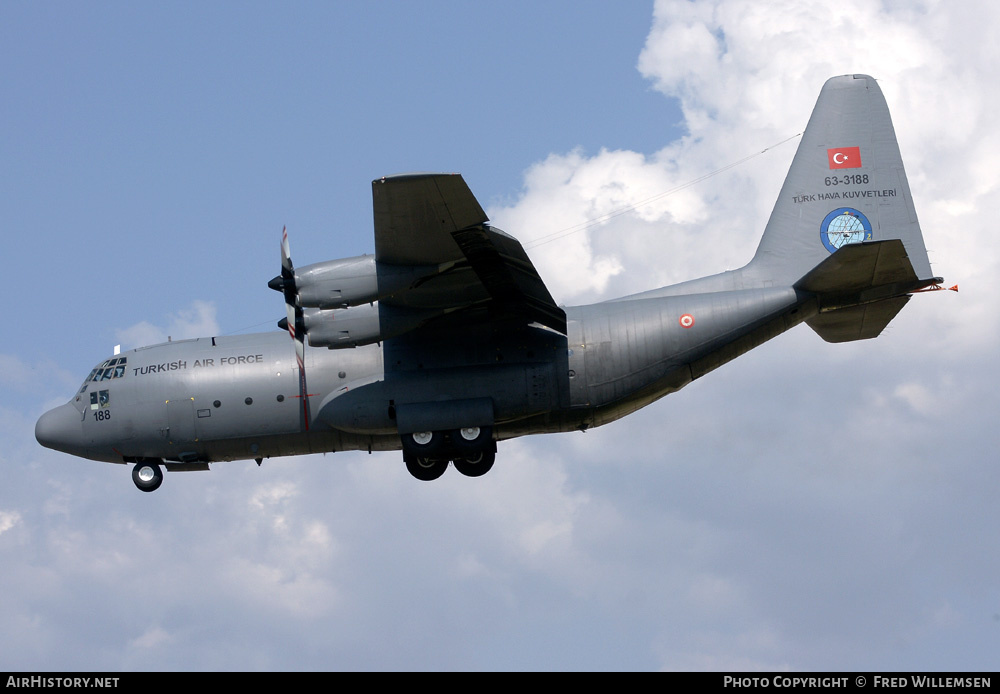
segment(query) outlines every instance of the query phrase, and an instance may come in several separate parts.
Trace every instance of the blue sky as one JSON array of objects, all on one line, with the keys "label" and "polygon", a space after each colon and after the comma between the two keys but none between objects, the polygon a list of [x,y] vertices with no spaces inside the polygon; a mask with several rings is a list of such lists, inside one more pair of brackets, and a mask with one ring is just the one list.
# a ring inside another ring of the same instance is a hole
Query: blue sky
[{"label": "blue sky", "polygon": [[[1000,12],[977,2],[664,2],[297,3],[285,8],[263,4],[4,3],[0,8],[0,211],[9,241],[0,373],[0,670],[825,670],[994,669],[1000,634],[996,429],[998,259],[992,214],[1000,200],[996,31]],[[45,409],[65,401],[116,343],[129,348],[161,339],[273,329],[285,308],[265,283],[278,272],[280,229],[287,224],[298,265],[373,251],[370,181],[381,175],[418,170],[461,172],[494,221],[521,240],[559,303],[606,299],[742,265],[752,254],[819,89],[828,76],[852,72],[876,75],[890,105],[934,271],[964,291],[916,297],[878,340],[830,346],[802,326],[625,420],[591,432],[505,441],[490,475],[417,484],[393,454],[342,454],[215,465],[210,473],[170,475],[156,494],[137,493],[125,468],[71,458],[36,445],[33,424]],[[793,139],[693,187],[661,195],[789,138]]]},{"label": "blue sky", "polygon": [[[370,180],[386,174],[422,170],[461,171],[487,201],[516,196],[524,168],[551,151],[639,146],[641,141],[658,142],[679,119],[678,109],[653,92],[634,68],[634,52],[648,30],[650,7],[637,4],[624,10],[599,3],[510,4],[486,8],[462,2],[431,5],[392,2],[370,6],[354,3],[297,4],[290,9],[261,3],[176,4],[138,9],[130,4],[9,6],[4,9],[5,90],[17,96],[4,100],[7,218],[33,258],[43,255],[58,232],[61,252],[47,255],[50,272],[60,275],[81,274],[81,260],[93,253],[122,270],[135,302],[115,300],[117,324],[126,325],[164,314],[210,293],[232,305],[217,304],[222,330],[237,330],[282,313],[260,280],[277,268],[276,238],[287,223],[297,257],[349,256],[372,251]],[[110,323],[86,329],[104,351],[114,340]],[[82,277],[79,289],[97,303],[96,288]],[[625,40],[634,48],[628,61],[614,47]],[[227,258],[231,276],[220,275],[221,258]],[[616,25],[614,42],[607,40],[607,25]]]}]

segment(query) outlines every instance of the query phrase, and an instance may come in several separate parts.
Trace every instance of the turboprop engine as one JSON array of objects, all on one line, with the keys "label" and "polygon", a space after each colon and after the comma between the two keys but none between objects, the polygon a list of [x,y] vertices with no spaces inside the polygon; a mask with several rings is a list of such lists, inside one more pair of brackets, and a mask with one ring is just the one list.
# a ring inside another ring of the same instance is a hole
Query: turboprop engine
[{"label": "turboprop engine", "polygon": [[391,306],[376,303],[337,310],[309,308],[303,310],[302,321],[310,346],[334,349],[355,347],[379,342],[415,329],[435,315],[439,315],[441,311],[422,311]]},{"label": "turboprop engine", "polygon": [[[395,266],[378,263],[373,256],[365,255],[318,263],[294,269],[287,248],[287,237],[283,231],[282,254],[283,272],[268,283],[270,288],[284,293],[288,307],[288,317],[278,322],[279,327],[290,332],[299,345],[306,337],[312,347],[347,348],[376,343],[418,327],[441,311],[425,311],[380,305],[378,301],[442,271],[440,266]],[[289,330],[289,320],[295,316],[295,330]]]},{"label": "turboprop engine", "polygon": [[[338,309],[369,304],[405,288],[420,279],[438,272],[438,267],[409,266],[401,267],[377,263],[373,255],[358,256],[313,264],[294,269],[291,283],[296,305],[303,308]],[[284,291],[289,280],[279,275],[268,283],[269,287],[278,291]]]}]

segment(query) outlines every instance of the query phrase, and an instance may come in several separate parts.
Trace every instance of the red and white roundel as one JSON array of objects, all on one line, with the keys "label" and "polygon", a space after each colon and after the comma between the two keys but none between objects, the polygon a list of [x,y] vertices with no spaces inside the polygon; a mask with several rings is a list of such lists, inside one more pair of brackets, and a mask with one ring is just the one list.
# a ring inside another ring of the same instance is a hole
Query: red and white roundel
[{"label": "red and white roundel", "polygon": [[683,314],[679,319],[679,323],[681,327],[686,328],[690,328],[694,325],[695,321],[693,315],[689,314]]}]

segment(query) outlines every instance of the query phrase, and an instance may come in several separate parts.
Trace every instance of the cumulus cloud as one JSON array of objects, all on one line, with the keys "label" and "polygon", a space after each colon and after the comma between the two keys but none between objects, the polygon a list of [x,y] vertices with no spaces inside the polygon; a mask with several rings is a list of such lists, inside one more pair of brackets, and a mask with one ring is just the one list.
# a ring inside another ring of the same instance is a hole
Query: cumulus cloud
[{"label": "cumulus cloud", "polygon": [[[655,144],[651,152],[603,151],[589,156],[580,151],[555,154],[528,168],[520,197],[512,205],[491,211],[491,216],[522,239],[559,302],[578,303],[632,292],[744,265],[752,255],[798,141],[785,142],[803,130],[822,83],[832,75],[863,71],[878,78],[892,111],[933,265],[939,271],[968,282],[987,283],[996,275],[998,258],[985,234],[990,224],[981,211],[996,207],[1000,178],[993,156],[1000,143],[991,122],[1000,98],[995,90],[981,89],[981,55],[970,55],[969,42],[953,29],[963,10],[932,2],[901,5],[860,2],[752,2],[663,0],[656,3],[652,27],[637,66],[660,92],[680,100],[687,134],[675,142]],[[996,321],[986,321],[987,302],[970,297],[961,303],[971,320],[955,329],[967,340],[994,339]],[[985,5],[983,24],[996,23],[998,10]],[[729,170],[729,166],[782,141],[782,145]],[[935,314],[946,322],[955,313],[952,306]]]},{"label": "cumulus cloud", "polygon": [[209,336],[218,334],[219,328],[216,316],[216,305],[211,301],[195,300],[189,308],[182,309],[166,317],[165,324],[159,325],[144,321],[128,327],[116,330],[116,338],[121,344],[123,350],[165,342],[169,339],[176,340]]},{"label": "cumulus cloud", "polygon": [[2,534],[15,526],[21,522],[21,514],[15,511],[0,511],[0,534]]}]

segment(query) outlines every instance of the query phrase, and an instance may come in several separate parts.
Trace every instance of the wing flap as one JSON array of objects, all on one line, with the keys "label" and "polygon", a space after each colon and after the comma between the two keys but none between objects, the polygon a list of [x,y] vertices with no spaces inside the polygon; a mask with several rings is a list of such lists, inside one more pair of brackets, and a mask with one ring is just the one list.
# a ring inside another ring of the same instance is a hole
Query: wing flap
[{"label": "wing flap", "polygon": [[488,218],[460,174],[408,174],[377,179],[372,183],[375,230],[376,263],[397,266],[435,266],[438,272],[383,300],[384,304],[410,309],[433,309],[444,313],[476,306],[487,306],[489,320],[496,322],[516,321],[523,323],[535,322],[564,334],[567,328],[565,312],[557,306],[520,243],[509,235],[488,225]]},{"label": "wing flap", "polygon": [[504,315],[523,318],[527,322],[536,322],[564,334],[567,329],[565,312],[558,307],[518,241],[501,231],[480,225],[454,232],[453,237],[494,302],[494,308]]}]

